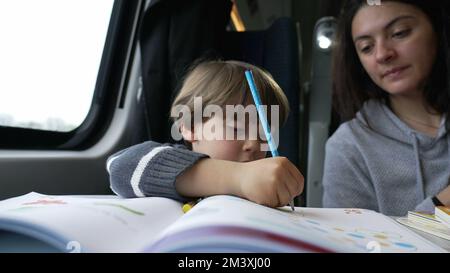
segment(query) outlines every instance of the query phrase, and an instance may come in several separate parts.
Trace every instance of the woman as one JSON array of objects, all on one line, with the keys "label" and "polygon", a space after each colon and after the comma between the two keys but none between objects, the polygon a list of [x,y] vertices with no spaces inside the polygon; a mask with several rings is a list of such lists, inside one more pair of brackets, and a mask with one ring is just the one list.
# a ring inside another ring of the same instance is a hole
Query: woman
[{"label": "woman", "polygon": [[449,20],[440,1],[412,0],[382,1],[381,5],[369,5],[366,0],[350,0],[345,3],[339,24],[333,65],[334,75],[333,92],[337,110],[344,122],[327,142],[324,176],[324,193],[323,202],[325,207],[357,207],[375,210],[388,215],[405,215],[409,210],[434,211],[434,205],[450,205],[450,141],[448,116],[450,95],[449,72],[448,36]]}]

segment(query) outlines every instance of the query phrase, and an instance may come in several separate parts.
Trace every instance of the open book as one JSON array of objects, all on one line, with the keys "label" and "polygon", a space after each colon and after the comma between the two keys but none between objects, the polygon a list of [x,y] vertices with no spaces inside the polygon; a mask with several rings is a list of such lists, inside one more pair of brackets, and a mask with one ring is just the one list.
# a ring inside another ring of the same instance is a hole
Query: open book
[{"label": "open book", "polygon": [[52,196],[35,193],[30,193],[22,196],[5,200],[0,202],[0,251],[32,251],[95,252],[445,252],[445,251],[389,218],[373,211],[357,209],[333,209],[297,208],[294,213],[288,208],[271,209],[233,196],[214,196],[203,200],[184,215],[179,202],[163,198],[150,198],[122,199],[114,197],[92,197]]}]

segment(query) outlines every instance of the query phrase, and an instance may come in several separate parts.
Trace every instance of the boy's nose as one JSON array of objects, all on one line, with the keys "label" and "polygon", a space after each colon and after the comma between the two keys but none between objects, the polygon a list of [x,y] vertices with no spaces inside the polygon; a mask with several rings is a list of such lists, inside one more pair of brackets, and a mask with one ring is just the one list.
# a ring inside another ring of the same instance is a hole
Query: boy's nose
[{"label": "boy's nose", "polygon": [[245,140],[243,147],[244,152],[245,151],[252,152],[257,151],[260,147],[259,148],[260,142],[257,140]]}]

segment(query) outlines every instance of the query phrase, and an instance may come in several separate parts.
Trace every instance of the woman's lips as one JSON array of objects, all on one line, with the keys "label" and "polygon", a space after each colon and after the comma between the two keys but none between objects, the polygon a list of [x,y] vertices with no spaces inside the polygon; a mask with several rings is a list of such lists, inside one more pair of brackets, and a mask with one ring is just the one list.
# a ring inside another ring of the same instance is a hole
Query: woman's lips
[{"label": "woman's lips", "polygon": [[389,77],[395,77],[399,75],[408,68],[410,67],[408,66],[403,66],[401,67],[397,67],[389,70],[384,73],[383,72],[382,78]]}]

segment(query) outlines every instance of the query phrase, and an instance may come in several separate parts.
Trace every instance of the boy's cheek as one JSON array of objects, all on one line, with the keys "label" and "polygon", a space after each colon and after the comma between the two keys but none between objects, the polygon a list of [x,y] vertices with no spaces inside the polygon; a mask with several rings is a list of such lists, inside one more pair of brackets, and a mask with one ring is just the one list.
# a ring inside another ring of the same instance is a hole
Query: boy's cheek
[{"label": "boy's cheek", "polygon": [[215,141],[215,142],[211,148],[213,149],[212,153],[214,153],[216,157],[216,159],[235,161],[239,159],[239,154],[240,150],[239,145],[235,142],[237,141],[218,140],[220,141]]},{"label": "boy's cheek", "polygon": [[258,160],[263,159],[267,157],[267,152],[263,151],[261,151],[261,154],[259,158],[258,159]]}]

